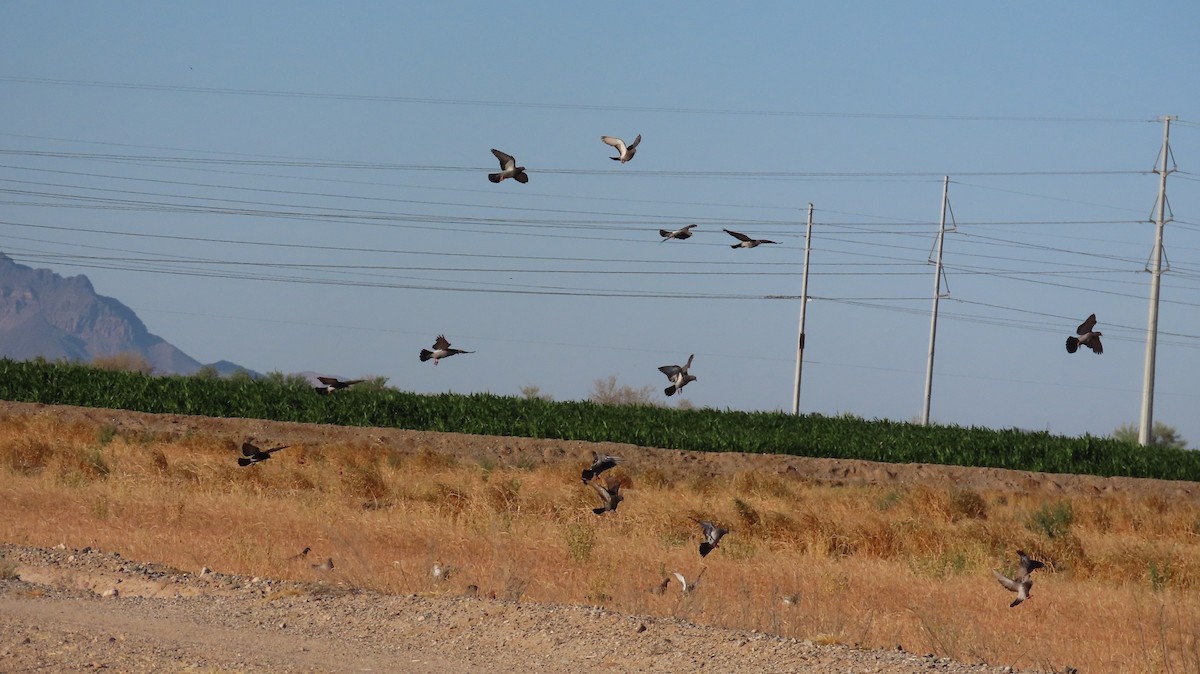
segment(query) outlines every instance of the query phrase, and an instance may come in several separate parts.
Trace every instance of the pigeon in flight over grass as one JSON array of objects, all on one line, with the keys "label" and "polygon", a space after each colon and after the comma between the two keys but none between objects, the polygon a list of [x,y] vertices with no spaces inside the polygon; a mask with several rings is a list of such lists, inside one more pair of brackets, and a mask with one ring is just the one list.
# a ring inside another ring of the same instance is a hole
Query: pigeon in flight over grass
[{"label": "pigeon in flight over grass", "polygon": [[1073,336],[1069,336],[1066,341],[1066,349],[1068,353],[1075,353],[1080,345],[1091,349],[1096,354],[1103,354],[1103,348],[1100,338],[1103,333],[1093,330],[1097,321],[1095,313],[1093,313],[1082,323],[1077,328],[1076,333],[1079,337]]},{"label": "pigeon in flight over grass", "polygon": [[642,139],[639,133],[632,143],[627,146],[622,139],[615,137],[606,135],[601,137],[602,142],[614,147],[618,153],[618,157],[611,157],[611,159],[625,163],[632,159],[636,152],[636,148]]},{"label": "pigeon in flight over grass", "polygon": [[1015,578],[1010,578],[993,569],[994,575],[1000,584],[1017,595],[1009,607],[1014,607],[1021,603],[1028,598],[1033,582],[1030,575],[1034,570],[1044,567],[1044,563],[1030,558],[1022,551],[1018,551],[1020,560]]},{"label": "pigeon in flight over grass", "polygon": [[242,446],[242,452],[243,456],[237,460],[239,466],[246,466],[270,459],[272,454],[289,446],[281,446],[266,450],[260,448],[249,442],[244,442]]},{"label": "pigeon in flight over grass", "polygon": [[491,151],[500,162],[501,171],[496,173],[491,173],[487,176],[492,183],[499,183],[507,178],[511,178],[522,184],[527,183],[529,179],[525,171],[525,167],[517,166],[514,157],[503,152],[493,148]]},{"label": "pigeon in flight over grass", "polygon": [[613,468],[623,460],[619,457],[600,453],[593,451],[593,455],[592,462],[590,467],[582,471],[581,478],[585,483],[590,481],[604,471]]},{"label": "pigeon in flight over grass", "polygon": [[607,512],[616,510],[619,504],[624,498],[619,492],[622,485],[621,481],[609,479],[603,487],[595,480],[587,482],[597,491],[604,503],[603,507],[594,508],[593,512],[598,515],[602,515]]},{"label": "pigeon in flight over grass", "polygon": [[440,359],[448,357],[458,354],[467,353],[475,353],[472,351],[467,351],[451,348],[451,344],[443,335],[439,334],[434,342],[432,351],[428,349],[422,349],[420,352],[420,361],[423,362],[433,359],[435,367]]},{"label": "pigeon in flight over grass", "polygon": [[687,383],[697,380],[696,376],[689,374],[688,371],[693,362],[694,354],[689,356],[685,365],[681,366],[677,365],[669,365],[658,367],[659,371],[666,375],[671,385],[665,388],[664,392],[668,397],[673,395],[684,387]]},{"label": "pigeon in flight over grass", "polygon": [[691,224],[676,230],[670,230],[660,229],[659,234],[663,237],[662,241],[665,241],[673,239],[681,240],[685,240],[693,236],[691,230],[698,225]]},{"label": "pigeon in flight over grass", "polygon": [[324,386],[314,387],[317,393],[324,395],[330,394],[335,391],[347,388],[356,384],[361,383],[366,380],[356,380],[342,381],[334,377],[319,376],[317,378]]},{"label": "pigeon in flight over grass", "polygon": [[701,525],[705,539],[699,546],[700,555],[703,557],[719,546],[719,542],[723,536],[729,533],[727,529],[715,526],[712,522],[693,518],[694,521]]},{"label": "pigeon in flight over grass", "polygon": [[289,557],[287,561],[300,561],[305,559],[311,550],[311,547],[306,546],[303,550],[296,554]]},{"label": "pigeon in flight over grass", "polygon": [[731,245],[731,248],[754,248],[761,244],[778,244],[775,241],[763,239],[754,239],[744,234],[726,229],[722,229],[728,234],[739,240],[739,243]]}]

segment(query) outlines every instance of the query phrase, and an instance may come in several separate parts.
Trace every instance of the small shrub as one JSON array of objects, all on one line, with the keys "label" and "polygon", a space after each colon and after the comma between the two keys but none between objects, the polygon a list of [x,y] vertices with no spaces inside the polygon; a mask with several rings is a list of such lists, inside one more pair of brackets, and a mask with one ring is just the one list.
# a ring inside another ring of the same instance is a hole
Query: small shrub
[{"label": "small shrub", "polygon": [[983,497],[976,491],[964,489],[951,491],[950,500],[951,517],[955,520],[964,518],[971,519],[987,519],[987,504]]},{"label": "small shrub", "polygon": [[1051,539],[1060,538],[1068,533],[1073,522],[1074,516],[1073,509],[1069,501],[1061,501],[1054,504],[1044,504],[1030,515],[1026,523],[1027,528],[1036,533],[1040,533]]}]

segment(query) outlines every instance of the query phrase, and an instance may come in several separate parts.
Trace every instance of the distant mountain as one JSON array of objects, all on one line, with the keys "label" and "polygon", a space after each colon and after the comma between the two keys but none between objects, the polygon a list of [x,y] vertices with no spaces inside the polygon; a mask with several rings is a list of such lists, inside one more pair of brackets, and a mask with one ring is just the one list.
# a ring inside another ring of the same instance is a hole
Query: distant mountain
[{"label": "distant mountain", "polygon": [[[160,337],[151,333],[133,311],[116,299],[96,294],[87,276],[62,277],[48,269],[35,269],[18,263],[0,252],[0,356],[16,360],[26,360],[41,356],[49,360],[63,359],[87,362],[98,356],[110,356],[123,353],[135,353],[145,358],[158,374],[192,374],[205,366]],[[227,361],[211,364],[220,374],[226,375],[243,368]]]}]

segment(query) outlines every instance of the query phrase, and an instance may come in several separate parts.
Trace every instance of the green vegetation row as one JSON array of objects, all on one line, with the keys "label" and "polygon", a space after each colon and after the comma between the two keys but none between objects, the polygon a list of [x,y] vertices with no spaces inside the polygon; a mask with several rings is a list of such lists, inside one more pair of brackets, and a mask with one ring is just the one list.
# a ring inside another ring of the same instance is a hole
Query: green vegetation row
[{"label": "green vegetation row", "polygon": [[558,401],[487,394],[418,394],[375,385],[318,396],[303,379],[269,375],[266,379],[153,376],[134,372],[104,371],[76,363],[0,360],[0,399],[217,417],[236,417],[355,426],[374,426],[443,432],[628,443],[643,446],[716,452],[733,451],[910,463],[914,462],[1086,474],[1200,481],[1200,452],[1160,447],[1146,448],[1109,438],[1056,436],[1048,433],[951,426],[924,426],[884,420],[703,409],[688,410],[636,405],[613,406],[581,401]]}]

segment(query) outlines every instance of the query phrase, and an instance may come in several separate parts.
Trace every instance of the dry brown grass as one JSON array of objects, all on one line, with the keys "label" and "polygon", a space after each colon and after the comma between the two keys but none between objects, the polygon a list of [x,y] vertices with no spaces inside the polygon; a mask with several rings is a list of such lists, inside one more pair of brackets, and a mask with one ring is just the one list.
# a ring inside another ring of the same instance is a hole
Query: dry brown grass
[{"label": "dry brown grass", "polygon": [[[51,416],[0,417],[0,539],[17,544],[91,546],[194,571],[205,565],[224,572],[345,582],[386,592],[459,593],[471,584],[502,599],[597,604],[628,613],[675,616],[703,623],[760,630],[823,642],[934,652],[961,660],[1060,670],[1069,664],[1090,672],[1200,672],[1200,510],[1196,504],[1101,494],[1046,500],[1029,494],[926,487],[825,486],[754,471],[726,475],[625,464],[615,472],[628,479],[627,498],[615,515],[594,516],[595,494],[579,482],[580,459],[509,463],[496,456],[472,460],[448,456],[422,446],[400,448],[363,442],[290,447],[264,463],[239,469],[233,442],[200,435],[127,437],[111,427],[56,422]],[[1047,562],[1027,603],[1009,610],[1010,596],[991,577],[990,568],[1011,571],[1018,547]],[[733,530],[717,551],[702,560],[697,553],[699,529],[690,518],[704,516]],[[662,596],[648,591],[674,570],[693,577],[706,570],[698,591],[683,597],[675,584]],[[429,573],[435,559],[452,568],[450,579],[440,584]],[[333,573],[311,567],[328,556],[336,561]],[[288,560],[307,545],[313,549],[306,561]]]}]

